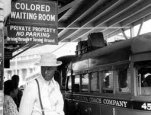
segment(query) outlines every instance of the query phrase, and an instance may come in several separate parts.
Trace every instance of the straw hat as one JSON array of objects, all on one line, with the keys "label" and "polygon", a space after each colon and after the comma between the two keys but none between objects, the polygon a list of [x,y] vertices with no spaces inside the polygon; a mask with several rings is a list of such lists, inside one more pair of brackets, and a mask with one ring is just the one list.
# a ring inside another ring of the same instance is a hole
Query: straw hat
[{"label": "straw hat", "polygon": [[36,65],[43,66],[58,66],[62,64],[62,62],[61,61],[57,61],[57,59],[55,55],[48,53],[44,54],[42,54],[40,59],[38,63],[36,63]]}]

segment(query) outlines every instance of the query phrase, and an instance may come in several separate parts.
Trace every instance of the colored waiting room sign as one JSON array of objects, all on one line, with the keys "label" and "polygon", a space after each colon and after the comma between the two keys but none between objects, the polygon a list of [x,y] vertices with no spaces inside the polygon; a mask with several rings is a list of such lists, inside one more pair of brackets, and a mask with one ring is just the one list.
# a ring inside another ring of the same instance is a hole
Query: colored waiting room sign
[{"label": "colored waiting room sign", "polygon": [[12,8],[8,26],[7,25],[8,36],[7,41],[13,43],[29,43],[48,44],[57,44],[58,40],[57,24],[58,20],[57,15],[57,6],[56,2],[50,2],[30,0],[19,0],[21,1],[13,2],[12,3]]}]

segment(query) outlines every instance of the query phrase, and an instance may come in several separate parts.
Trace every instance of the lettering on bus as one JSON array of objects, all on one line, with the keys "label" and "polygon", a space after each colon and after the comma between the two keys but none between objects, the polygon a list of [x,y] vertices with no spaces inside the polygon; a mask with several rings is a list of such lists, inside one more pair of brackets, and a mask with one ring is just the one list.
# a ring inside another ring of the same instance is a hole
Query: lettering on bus
[{"label": "lettering on bus", "polygon": [[151,103],[145,103],[140,107],[146,110],[151,110]]},{"label": "lettering on bus", "polygon": [[128,107],[127,103],[128,105],[128,101],[122,100],[108,99],[99,97],[87,96],[76,95],[76,97],[74,94],[73,98],[74,100],[87,102],[92,103],[104,104],[109,105],[121,107],[127,108]]},{"label": "lettering on bus", "polygon": [[102,102],[101,98],[97,97],[90,97],[89,100],[90,102],[95,103],[102,103]]},{"label": "lettering on bus", "polygon": [[151,102],[145,102],[135,101],[131,101],[116,99],[104,98],[97,96],[81,95],[74,95],[69,97],[69,96],[65,97],[69,99],[69,98],[74,100],[75,101],[79,101],[89,103],[101,104],[114,106],[126,108],[133,109],[142,110],[151,111]]},{"label": "lettering on bus", "polygon": [[82,101],[86,102],[90,102],[87,100],[89,100],[87,96],[83,96],[78,95],[74,96],[74,100]]},{"label": "lettering on bus", "polygon": [[127,105],[127,101],[119,100],[105,99],[103,99],[102,103],[103,101],[103,105],[104,104],[116,106],[121,107],[125,107],[126,109]]},{"label": "lettering on bus", "polygon": [[134,101],[133,104],[133,108],[136,109],[142,110],[151,111],[151,102],[144,102],[138,101]]}]

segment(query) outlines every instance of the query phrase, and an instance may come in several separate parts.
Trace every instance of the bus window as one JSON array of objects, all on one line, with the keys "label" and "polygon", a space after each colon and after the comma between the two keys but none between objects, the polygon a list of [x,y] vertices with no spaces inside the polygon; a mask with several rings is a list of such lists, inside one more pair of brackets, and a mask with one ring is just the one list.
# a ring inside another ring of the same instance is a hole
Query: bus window
[{"label": "bus window", "polygon": [[91,92],[98,92],[99,90],[99,84],[98,73],[96,72],[92,73],[91,72],[90,83],[90,88]]},{"label": "bus window", "polygon": [[67,86],[67,90],[70,91],[72,90],[72,83],[71,76],[68,76]]},{"label": "bus window", "polygon": [[130,80],[131,82],[130,78],[131,79],[130,75],[130,71],[128,69],[122,68],[118,70],[117,69],[118,81],[118,85],[119,89],[118,87],[119,90],[117,91],[121,92],[126,93],[130,92],[130,83],[131,85]]},{"label": "bus window", "polygon": [[86,92],[84,91],[88,92],[89,79],[88,74],[83,74],[82,77],[81,90],[82,91],[83,91]]},{"label": "bus window", "polygon": [[138,95],[148,96],[149,95],[150,97],[151,93],[151,66],[149,67],[150,66],[146,67],[148,66],[144,67],[140,67],[138,70],[137,79],[138,88],[137,86],[137,91]]},{"label": "bus window", "polygon": [[73,92],[79,92],[80,86],[80,75],[75,75],[74,79]]},{"label": "bus window", "polygon": [[102,89],[103,93],[113,93],[113,71],[106,71],[104,72],[103,85],[103,91]]}]

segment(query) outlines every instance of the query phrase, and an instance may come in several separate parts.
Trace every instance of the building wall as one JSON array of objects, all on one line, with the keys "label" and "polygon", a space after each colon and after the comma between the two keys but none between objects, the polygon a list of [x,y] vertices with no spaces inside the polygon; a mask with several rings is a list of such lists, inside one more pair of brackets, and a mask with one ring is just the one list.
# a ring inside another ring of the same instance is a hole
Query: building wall
[{"label": "building wall", "polygon": [[38,70],[38,68],[39,67],[35,66],[35,64],[38,60],[39,59],[39,55],[28,55],[26,56],[18,56],[10,61],[10,68],[4,69],[4,81],[9,80],[7,79],[11,79],[11,77],[15,74],[19,75],[20,79],[19,86],[24,85],[26,82],[26,78],[27,78],[32,74]]}]

